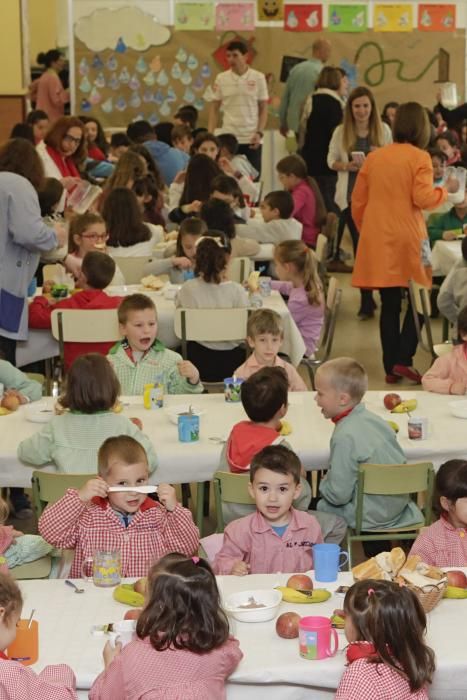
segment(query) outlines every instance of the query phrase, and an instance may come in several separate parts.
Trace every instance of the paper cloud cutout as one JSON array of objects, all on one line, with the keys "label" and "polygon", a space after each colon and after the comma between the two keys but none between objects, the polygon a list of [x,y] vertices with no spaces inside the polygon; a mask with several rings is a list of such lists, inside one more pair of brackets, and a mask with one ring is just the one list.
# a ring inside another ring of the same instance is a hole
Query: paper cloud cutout
[{"label": "paper cloud cutout", "polygon": [[[136,7],[125,7],[115,10],[102,9],[95,11],[91,14],[78,20],[75,26],[75,36],[91,50],[95,52],[102,51],[106,49],[114,49],[121,38],[126,47],[145,52],[150,46],[159,46],[168,42],[171,34],[169,29],[155,21],[154,17]],[[124,31],[122,36],[122,27]]]}]

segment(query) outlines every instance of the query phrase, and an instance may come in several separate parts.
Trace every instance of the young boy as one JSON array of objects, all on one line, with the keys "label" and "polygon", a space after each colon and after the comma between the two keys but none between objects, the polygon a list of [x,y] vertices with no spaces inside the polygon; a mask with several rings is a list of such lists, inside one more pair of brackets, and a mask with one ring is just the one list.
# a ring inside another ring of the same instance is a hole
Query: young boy
[{"label": "young boy", "polygon": [[236,232],[237,236],[252,238],[261,243],[271,243],[275,245],[287,240],[300,240],[302,235],[302,224],[292,217],[294,205],[292,196],[289,191],[271,191],[264,199],[260,205],[263,221],[259,221],[254,218],[250,219],[247,224],[236,226]]},{"label": "young boy", "polygon": [[252,353],[242,365],[236,369],[234,373],[236,377],[246,379],[263,367],[280,367],[285,370],[288,381],[288,387],[290,391],[307,391],[307,386],[294,367],[280,358],[278,353],[284,337],[282,319],[278,313],[269,309],[258,309],[250,315],[247,325],[247,341]]},{"label": "young boy", "polygon": [[256,504],[256,512],[234,521],[225,528],[222,548],[215,557],[213,568],[216,574],[245,575],[249,573],[302,572],[313,568],[312,552],[311,545],[323,542],[320,526],[314,515],[293,509],[292,504],[299,496],[301,489],[300,479],[301,469],[300,461],[294,452],[283,445],[267,446],[256,454],[250,466],[250,475],[249,492]]},{"label": "young boy", "polygon": [[462,259],[455,263],[442,283],[437,300],[438,310],[457,328],[458,318],[461,311],[467,304],[467,238],[464,238],[461,243]]},{"label": "young boy", "polygon": [[456,239],[462,235],[464,226],[467,226],[467,189],[466,187],[464,199],[461,203],[453,205],[449,210],[443,213],[436,213],[431,215],[428,220],[427,226],[430,242],[432,247],[437,240],[451,241]]},{"label": "young boy", "polygon": [[119,132],[112,134],[110,143],[108,160],[112,162],[117,162],[122,154],[126,152],[130,146],[130,142],[126,134],[122,132]]},{"label": "young boy", "polygon": [[235,171],[253,180],[257,180],[259,173],[253,166],[245,155],[238,153],[239,145],[238,140],[234,134],[228,133],[216,135],[220,144],[220,149],[219,156],[227,159],[231,164]]},{"label": "young boy", "polygon": [[180,355],[168,349],[157,339],[157,315],[156,308],[152,300],[144,294],[132,294],[123,300],[118,309],[118,316],[121,334],[125,337],[111,348],[107,357],[119,379],[123,395],[143,395],[144,384],[153,383],[157,374],[162,374],[166,394],[202,393],[203,389],[198,370],[191,362],[183,360]]},{"label": "young boy", "polygon": [[137,487],[148,483],[149,469],[145,450],[133,437],[123,436],[107,438],[98,452],[98,476],[89,480],[80,490],[69,489],[64,497],[45,509],[39,521],[39,531],[46,541],[59,548],[75,549],[75,554],[70,574],[70,578],[81,578],[83,564],[98,550],[120,551],[121,557],[121,577],[144,577],[152,563],[167,553],[175,551],[191,556],[196,553],[199,545],[199,534],[190,512],[177,503],[175,490],[170,484],[159,484],[158,489],[159,503],[136,491],[109,492],[109,487]]},{"label": "young boy", "polygon": [[[51,328],[51,314],[54,309],[112,309],[118,307],[122,298],[118,296],[109,296],[103,291],[110,283],[114,277],[116,266],[114,260],[107,254],[97,251],[90,251],[84,256],[77,284],[81,290],[68,298],[55,303],[53,299],[46,296],[35,297],[29,308],[29,328]],[[108,342],[84,343],[77,343],[67,342],[64,349],[65,369],[69,368],[76,357],[87,353],[96,352],[106,355],[112,344]]]},{"label": "young boy", "polygon": [[193,141],[191,130],[188,126],[181,124],[173,127],[171,131],[171,138],[172,146],[177,149],[185,153],[189,154]]},{"label": "young boy", "polygon": [[184,125],[189,127],[191,131],[195,130],[196,128],[198,116],[198,110],[194,106],[190,105],[182,105],[175,114],[173,120],[175,125]]},{"label": "young boy", "polygon": [[[356,500],[358,472],[360,463],[393,464],[405,463],[406,459],[393,430],[385,420],[368,411],[361,402],[368,385],[367,375],[362,365],[350,358],[343,357],[326,362],[317,370],[315,382],[317,392],[315,399],[325,418],[331,419],[335,424],[331,442],[330,468],[320,485],[321,500],[317,504],[318,511],[337,514],[345,519],[350,526],[355,527]],[[422,520],[423,516],[409,496],[390,496],[368,495],[364,498],[363,517],[363,530],[403,527]],[[373,545],[386,547],[388,542],[376,543],[363,542],[364,549],[368,556],[373,556]]]}]

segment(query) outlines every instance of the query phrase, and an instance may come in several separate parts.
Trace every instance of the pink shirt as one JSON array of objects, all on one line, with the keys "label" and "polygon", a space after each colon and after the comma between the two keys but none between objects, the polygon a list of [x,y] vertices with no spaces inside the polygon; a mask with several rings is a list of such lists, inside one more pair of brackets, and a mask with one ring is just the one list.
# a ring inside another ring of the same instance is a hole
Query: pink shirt
[{"label": "pink shirt", "polygon": [[424,375],[422,379],[423,388],[428,391],[443,394],[449,394],[452,383],[463,383],[465,392],[467,389],[467,363],[466,344],[462,344],[454,347],[452,351],[436,359],[432,366]]},{"label": "pink shirt", "polygon": [[291,508],[292,516],[288,527],[282,537],[276,534],[270,525],[258,511],[245,517],[233,521],[225,528],[223,546],[214,559],[213,568],[216,574],[230,574],[235,561],[244,561],[250,565],[250,573],[272,573],[283,572],[287,573],[304,572],[313,568],[312,545],[323,542],[320,525],[314,516],[308,513]]},{"label": "pink shirt", "polygon": [[[286,362],[278,356],[275,357],[274,367],[282,367],[286,372],[290,391],[307,391],[308,389],[305,383],[291,363]],[[235,370],[234,375],[239,378],[247,379],[255,373],[265,365],[261,365],[257,360],[254,351],[243,364]]]},{"label": "pink shirt", "polygon": [[186,650],[171,649],[159,652],[152,647],[148,639],[131,642],[96,679],[89,693],[90,700],[169,700],[222,700],[226,699],[225,682],[238,665],[243,655],[237,640],[231,637],[220,647],[204,654],[199,654]]},{"label": "pink shirt", "polygon": [[335,700],[429,700],[428,691],[424,688],[411,693],[408,681],[395,670],[383,663],[372,663],[362,658],[351,663],[345,670],[335,696]]},{"label": "pink shirt", "polygon": [[308,300],[307,294],[304,287],[294,287],[291,282],[273,280],[271,283],[271,288],[278,291],[282,294],[288,296],[288,309],[301,334],[306,346],[306,353],[308,356],[313,355],[317,346],[319,340],[324,319],[324,304],[311,305]]},{"label": "pink shirt", "polygon": [[302,180],[291,192],[294,202],[294,207],[292,216],[301,223],[303,227],[302,232],[302,240],[309,245],[315,247],[319,232],[319,228],[316,223],[316,200],[314,192],[306,181]]},{"label": "pink shirt", "polygon": [[467,566],[467,530],[455,528],[443,515],[441,518],[420,533],[416,539],[411,549],[410,554],[419,555],[423,561],[430,565],[440,567],[463,567]]},{"label": "pink shirt", "polygon": [[36,95],[36,109],[42,110],[46,112],[51,123],[55,122],[59,118],[64,116],[64,106],[70,99],[69,91],[64,89],[58,74],[54,70],[50,69],[45,71],[39,79],[33,83],[33,96]]},{"label": "pink shirt", "polygon": [[71,668],[64,664],[47,666],[37,675],[31,668],[24,666],[18,662],[1,659],[0,664],[0,699],[5,700],[77,700],[75,676]]}]

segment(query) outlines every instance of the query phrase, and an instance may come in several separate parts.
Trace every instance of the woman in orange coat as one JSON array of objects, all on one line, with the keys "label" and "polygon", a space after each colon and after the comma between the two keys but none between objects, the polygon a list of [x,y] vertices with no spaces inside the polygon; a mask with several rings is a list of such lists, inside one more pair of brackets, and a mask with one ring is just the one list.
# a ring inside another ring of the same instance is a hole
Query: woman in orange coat
[{"label": "woman in orange coat", "polygon": [[402,289],[408,288],[410,279],[424,286],[431,287],[430,246],[421,210],[435,208],[445,201],[449,191],[457,191],[458,181],[454,178],[446,182],[447,189],[433,186],[433,171],[429,154],[423,150],[429,143],[430,129],[427,114],[420,104],[412,102],[399,106],[393,129],[394,143],[377,150],[369,155],[359,173],[352,197],[352,216],[361,234],[352,279],[353,287],[379,289],[381,298],[380,332],[387,383],[396,383],[402,376],[421,384],[421,376],[411,365],[417,346],[417,338],[412,310],[409,304],[401,329],[400,320]]}]

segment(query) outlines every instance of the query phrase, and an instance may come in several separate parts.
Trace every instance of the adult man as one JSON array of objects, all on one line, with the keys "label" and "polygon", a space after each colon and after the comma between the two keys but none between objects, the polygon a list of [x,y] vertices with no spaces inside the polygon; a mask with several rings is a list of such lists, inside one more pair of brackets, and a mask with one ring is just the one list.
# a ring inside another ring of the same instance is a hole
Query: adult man
[{"label": "adult man", "polygon": [[331,45],[329,41],[324,39],[318,39],[312,45],[312,58],[302,62],[293,67],[289,74],[285,87],[280,106],[279,114],[280,120],[280,131],[286,137],[289,128],[298,134],[299,128],[301,111],[307,96],[315,89],[315,84],[324,64],[329,58],[331,51]]},{"label": "adult man", "polygon": [[267,107],[268,93],[265,76],[261,73],[249,67],[247,60],[248,48],[246,44],[238,39],[228,43],[226,54],[230,69],[218,75],[213,86],[213,98],[209,115],[208,130],[213,132],[217,124],[219,112],[222,104],[223,114],[222,128],[218,132],[231,133],[235,135],[239,143],[239,153],[245,155],[257,171],[261,171],[261,142],[267,119]]}]

